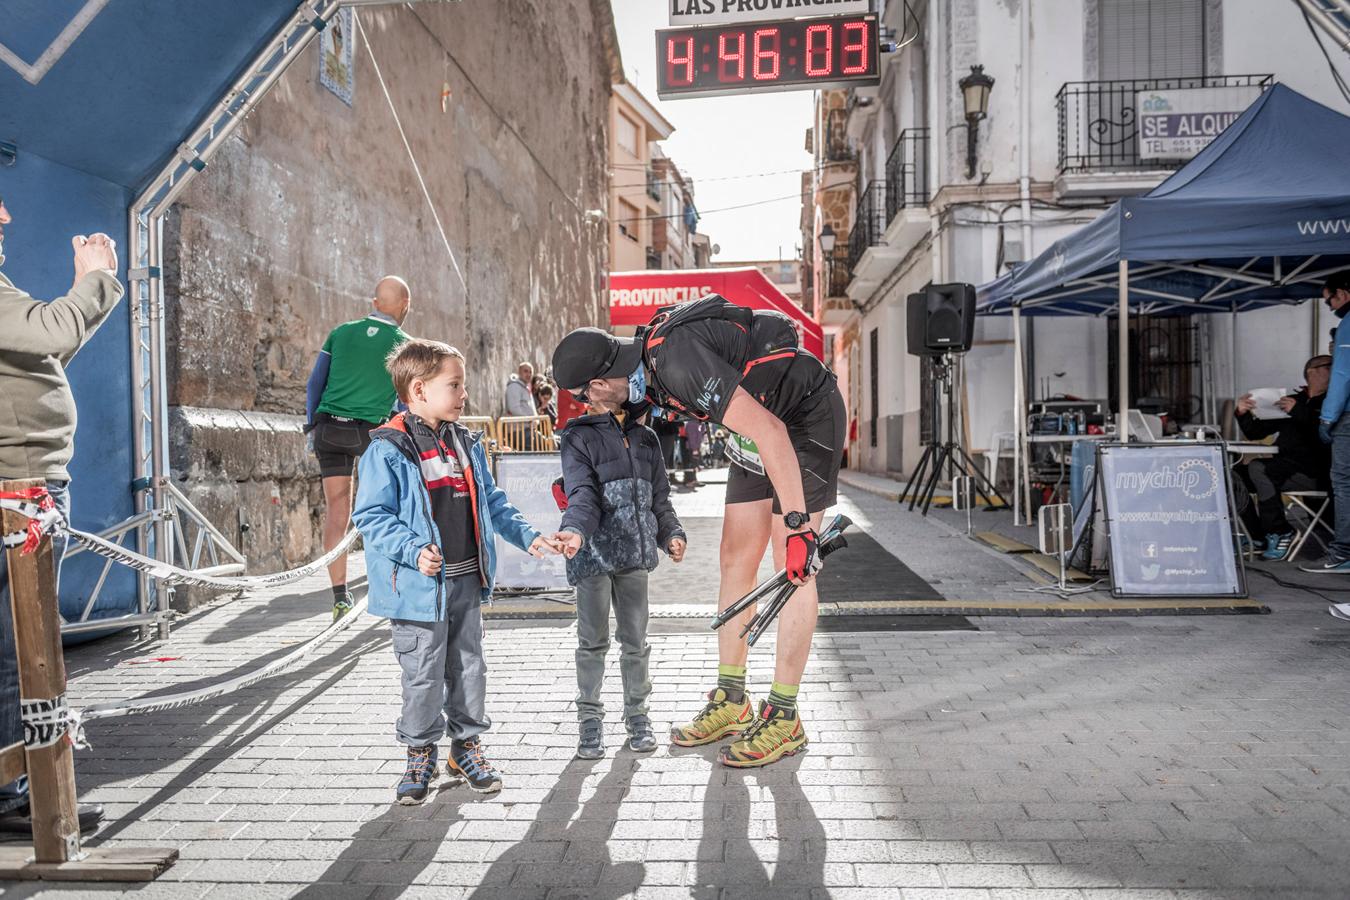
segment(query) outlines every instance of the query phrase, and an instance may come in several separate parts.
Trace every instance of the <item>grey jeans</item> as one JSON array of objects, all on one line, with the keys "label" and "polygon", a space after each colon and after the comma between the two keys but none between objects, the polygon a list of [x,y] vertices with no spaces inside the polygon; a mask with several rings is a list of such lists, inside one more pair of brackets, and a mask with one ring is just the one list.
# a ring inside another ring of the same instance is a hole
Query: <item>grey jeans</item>
[{"label": "grey jeans", "polygon": [[604,706],[600,699],[606,656],[610,644],[609,621],[611,606],[614,611],[616,625],[615,634],[621,645],[620,667],[623,685],[625,718],[647,714],[651,685],[649,674],[650,645],[647,641],[648,611],[648,572],[638,569],[622,573],[584,578],[577,585],[578,647],[576,653],[578,692],[576,703],[579,721],[604,718]]},{"label": "grey jeans", "polygon": [[391,619],[393,648],[402,672],[402,710],[396,726],[397,740],[409,746],[426,746],[446,736],[462,741],[485,732],[492,724],[485,711],[486,665],[483,650],[482,588],[476,574],[446,580],[446,617],[431,623]]},{"label": "grey jeans", "polygon": [[[0,748],[24,739],[19,708],[20,691],[11,604],[8,587],[7,557],[0,551]],[[27,777],[21,777],[11,784],[0,786],[0,815],[27,804]],[[67,482],[47,481],[46,487],[62,514],[69,520],[70,502]],[[53,555],[56,572],[56,583],[59,589],[61,566],[68,540],[63,536],[53,540]]]}]

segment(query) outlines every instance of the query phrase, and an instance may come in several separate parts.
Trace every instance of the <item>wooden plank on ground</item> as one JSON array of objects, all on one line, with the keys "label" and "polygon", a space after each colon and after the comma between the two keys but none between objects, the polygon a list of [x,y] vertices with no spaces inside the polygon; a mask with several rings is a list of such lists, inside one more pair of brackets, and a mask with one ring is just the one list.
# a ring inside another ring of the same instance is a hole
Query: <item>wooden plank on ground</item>
[{"label": "wooden plank on ground", "polygon": [[1037,548],[993,531],[975,532],[974,537],[982,542],[1003,553],[1014,554],[1035,553]]},{"label": "wooden plank on ground", "polygon": [[130,848],[126,847],[100,847],[88,850],[80,860],[61,863],[38,863],[33,861],[34,851],[30,845],[0,845],[0,881],[32,880],[106,882],[142,882],[154,880],[178,859],[178,850],[170,847]]},{"label": "wooden plank on ground", "polygon": [[[1036,552],[1023,555],[1022,559],[1057,579],[1059,574],[1059,562],[1055,557]],[[1070,567],[1066,572],[1066,581],[1080,583],[1088,583],[1099,580],[1088,574]]]}]

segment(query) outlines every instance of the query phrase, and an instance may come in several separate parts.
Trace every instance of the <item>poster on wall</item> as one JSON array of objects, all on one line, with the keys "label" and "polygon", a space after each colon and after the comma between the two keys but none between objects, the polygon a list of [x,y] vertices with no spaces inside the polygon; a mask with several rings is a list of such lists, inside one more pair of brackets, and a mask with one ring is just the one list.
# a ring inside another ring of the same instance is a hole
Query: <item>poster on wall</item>
[{"label": "poster on wall", "polygon": [[[561,475],[560,454],[518,452],[499,455],[496,460],[496,482],[529,523],[545,534],[552,534],[560,528],[562,515],[552,494],[553,481]],[[536,558],[497,537],[497,589],[509,591],[537,590],[546,591],[571,591],[566,576],[564,556]]]},{"label": "poster on wall", "polygon": [[1245,581],[1236,556],[1226,449],[1219,443],[1178,442],[1163,444],[1103,444],[1098,458],[1099,488],[1104,502],[1113,596],[1142,596],[1240,597],[1246,595]]},{"label": "poster on wall", "polygon": [[355,38],[352,8],[341,8],[320,35],[320,83],[345,103],[351,107],[354,88],[353,51]]}]

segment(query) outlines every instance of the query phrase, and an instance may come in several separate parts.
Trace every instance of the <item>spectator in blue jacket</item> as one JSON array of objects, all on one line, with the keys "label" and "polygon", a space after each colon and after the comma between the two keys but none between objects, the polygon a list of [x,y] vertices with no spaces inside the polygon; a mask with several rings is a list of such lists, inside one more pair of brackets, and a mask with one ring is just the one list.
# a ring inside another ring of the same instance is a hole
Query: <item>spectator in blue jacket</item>
[{"label": "spectator in blue jacket", "polygon": [[1331,478],[1335,512],[1334,516],[1335,535],[1322,562],[1301,567],[1305,571],[1350,574],[1350,416],[1345,415],[1350,392],[1350,329],[1345,318],[1350,311],[1350,269],[1332,274],[1325,282],[1323,296],[1329,308],[1340,320],[1335,332],[1332,369],[1329,386],[1321,408],[1319,430],[1322,440],[1332,446]]},{"label": "spectator in blue jacket", "polygon": [[586,760],[604,757],[601,690],[609,641],[610,608],[614,609],[624,696],[624,714],[630,750],[649,753],[657,748],[649,716],[648,573],[658,565],[658,549],[663,550],[678,564],[683,558],[688,540],[670,501],[670,487],[658,437],[641,419],[648,407],[638,386],[630,387],[629,373],[606,370],[604,360],[596,357],[591,378],[574,376],[573,383],[559,385],[587,403],[592,414],[572,420],[562,435],[561,460],[566,498],[560,532],[553,537],[567,556],[567,577],[577,590],[577,710],[580,732],[577,756]]}]

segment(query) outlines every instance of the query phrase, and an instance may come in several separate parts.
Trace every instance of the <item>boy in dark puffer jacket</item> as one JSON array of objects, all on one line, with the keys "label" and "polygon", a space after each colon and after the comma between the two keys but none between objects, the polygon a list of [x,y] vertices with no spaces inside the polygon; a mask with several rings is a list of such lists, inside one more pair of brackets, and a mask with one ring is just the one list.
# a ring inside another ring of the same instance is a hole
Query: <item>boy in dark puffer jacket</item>
[{"label": "boy in dark puffer jacket", "polygon": [[604,757],[601,687],[609,641],[609,614],[612,605],[622,654],[620,662],[630,749],[649,753],[657,747],[647,712],[651,685],[648,673],[648,572],[657,567],[659,547],[678,563],[684,556],[687,539],[670,501],[670,486],[656,433],[639,421],[648,408],[626,371],[617,375],[601,370],[589,379],[573,375],[574,384],[559,384],[588,404],[592,414],[571,420],[562,435],[561,457],[566,504],[560,532],[553,538],[565,547],[568,581],[577,588],[578,648],[576,652],[580,733],[577,756],[586,760]]}]

